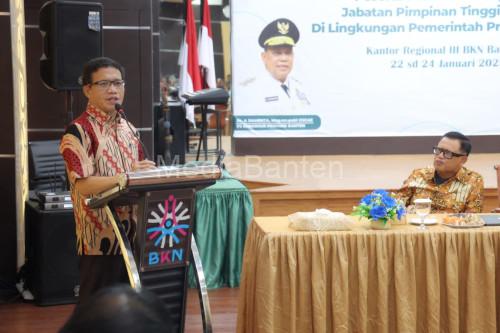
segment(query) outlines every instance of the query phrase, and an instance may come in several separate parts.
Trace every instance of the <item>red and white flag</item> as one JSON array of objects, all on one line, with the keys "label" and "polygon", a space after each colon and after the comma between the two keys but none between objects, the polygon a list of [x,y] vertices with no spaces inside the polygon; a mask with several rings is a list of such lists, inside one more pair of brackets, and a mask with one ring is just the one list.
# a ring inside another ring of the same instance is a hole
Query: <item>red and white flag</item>
[{"label": "red and white flag", "polygon": [[212,33],[210,11],[208,3],[208,0],[202,0],[202,20],[200,28],[199,37],[198,54],[199,52],[199,64],[202,68],[202,84],[203,88],[216,88],[216,81],[214,59],[214,54]]},{"label": "red and white flag", "polygon": [[[178,65],[180,65],[180,79],[179,96],[188,92],[193,92],[202,89],[200,69],[198,61],[197,46],[196,28],[193,13],[191,1],[186,1],[186,22],[184,38],[181,46]],[[185,104],[186,114],[186,118],[194,124],[195,123],[194,116],[194,107],[190,105]],[[185,99],[180,99],[185,103]]]}]

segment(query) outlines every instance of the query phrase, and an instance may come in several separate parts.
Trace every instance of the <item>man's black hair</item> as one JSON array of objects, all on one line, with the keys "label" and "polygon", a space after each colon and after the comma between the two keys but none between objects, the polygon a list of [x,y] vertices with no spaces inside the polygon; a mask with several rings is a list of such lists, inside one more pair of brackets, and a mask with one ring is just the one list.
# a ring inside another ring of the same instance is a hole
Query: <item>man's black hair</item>
[{"label": "man's black hair", "polygon": [[459,140],[460,142],[460,150],[468,156],[470,154],[472,146],[469,138],[461,133],[454,131],[450,131],[452,132],[448,132],[442,136],[451,139]]},{"label": "man's black hair", "polygon": [[84,65],[82,75],[82,85],[84,86],[92,83],[92,74],[99,70],[101,68],[113,67],[120,71],[121,75],[122,75],[122,79],[125,79],[125,71],[122,65],[116,61],[110,58],[104,57],[99,57],[90,60]]}]

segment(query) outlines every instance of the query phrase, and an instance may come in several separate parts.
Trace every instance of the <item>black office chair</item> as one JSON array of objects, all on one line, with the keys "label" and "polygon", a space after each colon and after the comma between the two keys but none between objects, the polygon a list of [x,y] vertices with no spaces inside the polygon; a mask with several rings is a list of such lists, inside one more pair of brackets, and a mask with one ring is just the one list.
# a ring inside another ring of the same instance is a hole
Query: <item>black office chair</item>
[{"label": "black office chair", "polygon": [[52,192],[61,191],[66,191],[67,189],[66,173],[64,160],[59,152],[59,140],[49,140],[47,141],[33,141],[29,142],[29,164],[30,168],[29,173],[29,189],[36,191],[48,191]]}]

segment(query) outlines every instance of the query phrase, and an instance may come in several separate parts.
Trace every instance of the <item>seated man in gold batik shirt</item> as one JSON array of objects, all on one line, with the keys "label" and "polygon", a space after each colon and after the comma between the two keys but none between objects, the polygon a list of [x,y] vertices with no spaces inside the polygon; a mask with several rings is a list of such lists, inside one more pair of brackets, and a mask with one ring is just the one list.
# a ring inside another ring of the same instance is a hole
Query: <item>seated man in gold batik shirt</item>
[{"label": "seated man in gold batik shirt", "polygon": [[439,142],[437,146],[433,148],[434,158],[433,167],[430,167],[414,170],[411,174],[405,181],[398,193],[399,198],[404,202],[406,206],[412,205],[415,199],[420,198],[430,198],[432,202],[431,213],[442,212],[457,213],[466,212],[477,213],[482,212],[484,183],[481,175],[464,167],[471,150],[471,144],[469,138],[458,132],[447,132]]}]

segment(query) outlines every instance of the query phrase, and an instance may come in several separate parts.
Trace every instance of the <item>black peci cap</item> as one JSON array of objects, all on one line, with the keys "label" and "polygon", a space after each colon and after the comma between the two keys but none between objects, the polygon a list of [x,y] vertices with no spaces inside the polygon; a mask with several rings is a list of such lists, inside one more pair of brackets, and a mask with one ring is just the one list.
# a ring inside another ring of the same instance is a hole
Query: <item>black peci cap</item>
[{"label": "black peci cap", "polygon": [[271,22],[264,28],[259,37],[259,45],[264,48],[275,46],[289,46],[293,47],[298,42],[300,35],[299,31],[297,27],[291,20],[285,18],[281,18]]}]

